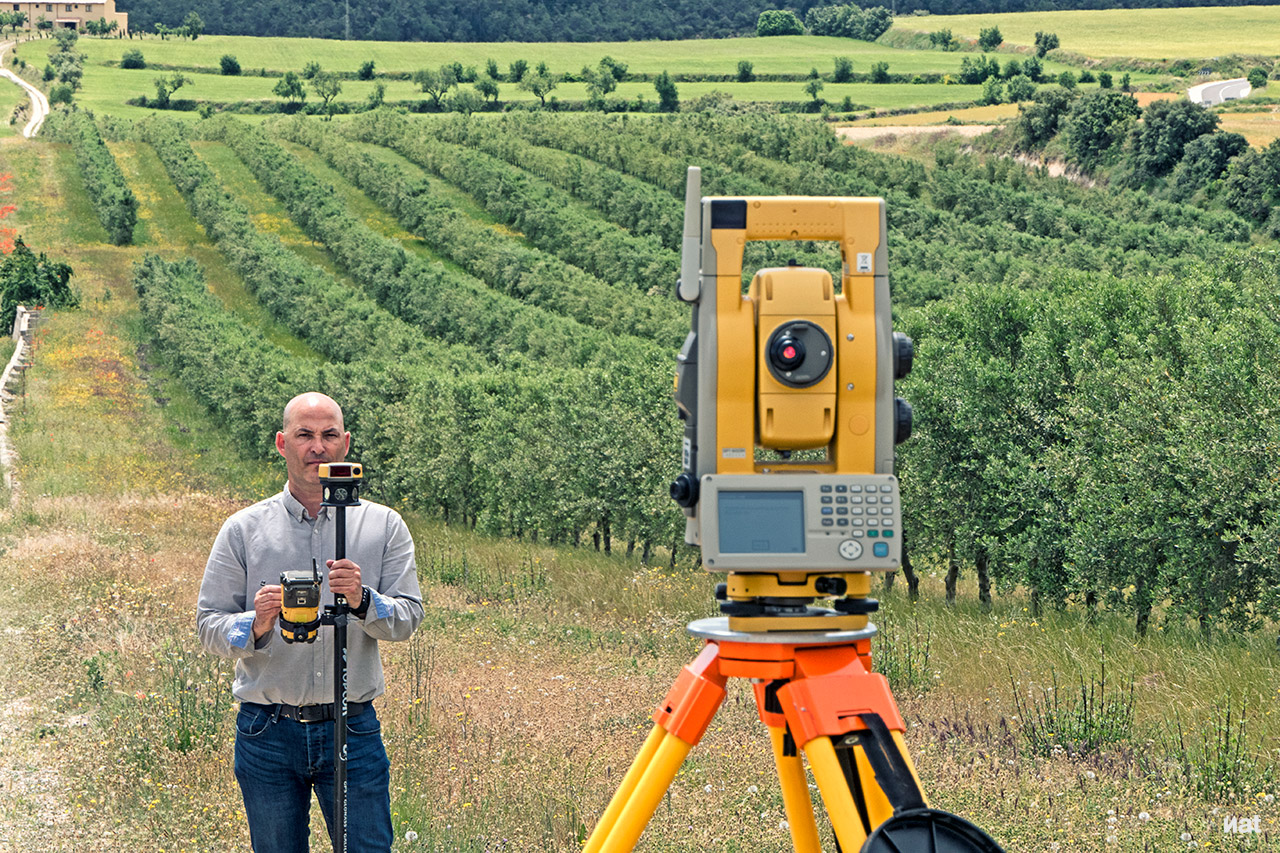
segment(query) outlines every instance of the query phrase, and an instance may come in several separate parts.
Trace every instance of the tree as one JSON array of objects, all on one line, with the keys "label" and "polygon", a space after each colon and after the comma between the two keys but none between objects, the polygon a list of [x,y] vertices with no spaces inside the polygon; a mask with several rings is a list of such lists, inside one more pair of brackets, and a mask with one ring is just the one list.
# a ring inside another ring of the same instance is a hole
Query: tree
[{"label": "tree", "polygon": [[1136,187],[1150,179],[1162,177],[1170,173],[1181,159],[1188,144],[1199,137],[1213,132],[1219,123],[1219,116],[1190,100],[1180,99],[1171,101],[1154,101],[1142,113],[1142,121],[1134,130],[1132,142],[1132,179],[1128,182]]},{"label": "tree", "polygon": [[754,67],[752,62],[744,59],[738,62],[736,78],[738,82],[751,82],[755,80]]},{"label": "tree", "polygon": [[1182,157],[1170,176],[1171,196],[1178,201],[1189,199],[1196,193],[1217,183],[1227,171],[1231,160],[1246,151],[1249,147],[1246,139],[1241,134],[1225,132],[1206,133],[1190,141],[1183,150]]},{"label": "tree", "polygon": [[843,56],[835,57],[834,63],[835,65],[832,81],[838,83],[846,83],[852,80],[854,64],[851,58]]},{"label": "tree", "polygon": [[204,33],[205,26],[201,17],[196,11],[192,10],[185,16],[182,26],[183,34],[189,37],[194,41]]},{"label": "tree", "polygon": [[1067,150],[1073,160],[1088,170],[1100,165],[1112,154],[1116,145],[1126,136],[1141,111],[1135,99],[1127,94],[1110,91],[1097,90],[1087,95],[1075,104],[1065,121]]},{"label": "tree", "polygon": [[73,50],[78,40],[78,34],[75,29],[63,27],[57,29],[54,34],[54,37],[58,50],[65,53]]},{"label": "tree", "polygon": [[497,80],[491,76],[487,76],[475,83],[475,89],[487,100],[491,100],[496,106],[499,96],[499,88]]},{"label": "tree", "polygon": [[302,72],[302,77],[307,80],[311,80],[318,74],[321,72],[321,66],[319,62],[313,60],[305,63]]},{"label": "tree", "polygon": [[822,102],[819,96],[824,87],[824,85],[821,79],[812,79],[805,85],[804,90],[812,99],[811,107],[816,111],[820,106]]},{"label": "tree", "polygon": [[220,58],[220,66],[221,74],[225,76],[238,76],[241,72],[241,67],[237,59],[234,55],[226,54]]},{"label": "tree", "polygon": [[460,89],[451,96],[450,107],[453,111],[468,115],[483,108],[483,99],[479,93],[472,89]]},{"label": "tree", "polygon": [[305,101],[306,95],[305,87],[299,75],[292,71],[288,71],[275,85],[272,90],[275,95],[288,101],[290,106],[295,109]]},{"label": "tree", "polygon": [[1032,105],[1019,107],[1019,117],[1014,124],[1018,149],[1030,151],[1038,150],[1048,143],[1058,132],[1063,118],[1069,113],[1075,97],[1073,93],[1056,86],[1041,88],[1035,95],[1036,100]]},{"label": "tree", "polygon": [[849,38],[867,41],[875,41],[892,26],[893,15],[889,10],[881,6],[863,9],[856,5],[850,4],[810,8],[805,18],[805,25],[811,34]]},{"label": "tree", "polygon": [[1048,52],[1058,48],[1060,44],[1059,38],[1056,34],[1037,31],[1034,38],[1037,57],[1044,58]]},{"label": "tree", "polygon": [[765,10],[759,15],[756,29],[757,35],[762,37],[775,36],[802,35],[804,31],[803,25],[793,12],[786,10]]},{"label": "tree", "polygon": [[1035,86],[1026,75],[1019,74],[1008,80],[1006,91],[1007,98],[1010,103],[1019,103],[1030,100],[1035,96]]},{"label": "tree", "polygon": [[155,79],[154,84],[157,93],[156,106],[162,109],[169,107],[172,94],[190,81],[180,72],[176,72],[171,75],[162,76]]},{"label": "tree", "polygon": [[1057,79],[1058,85],[1068,90],[1073,90],[1077,87],[1077,82],[1076,78],[1072,72],[1068,70],[1064,70]]},{"label": "tree", "polygon": [[134,48],[124,52],[121,60],[120,67],[126,69],[144,69],[147,65],[143,54],[140,49]]},{"label": "tree", "polygon": [[1259,223],[1267,221],[1273,207],[1280,206],[1280,140],[1276,140],[1261,151],[1250,149],[1246,150],[1232,160],[1222,187],[1221,198],[1229,208],[1240,215]]},{"label": "tree", "polygon": [[0,261],[0,321],[11,327],[18,305],[60,307],[75,307],[80,303],[69,283],[74,271],[67,263],[50,260],[43,252],[37,256],[19,236],[15,241],[13,251]]},{"label": "tree", "polygon": [[520,84],[528,70],[528,62],[523,59],[518,59],[509,64],[508,81]]},{"label": "tree", "polygon": [[537,68],[533,74],[526,73],[520,83],[520,87],[538,97],[542,106],[546,106],[546,98],[558,85],[558,80],[550,71],[545,62],[540,62]]},{"label": "tree", "polygon": [[1004,102],[1004,85],[997,77],[992,77],[983,82],[982,94],[979,102],[983,105],[997,105]]},{"label": "tree", "polygon": [[357,73],[358,79],[362,81],[369,81],[374,78],[375,70],[375,60],[366,60],[360,67]]},{"label": "tree", "polygon": [[610,68],[601,62],[599,69],[594,70],[584,66],[581,75],[587,85],[588,101],[591,106],[596,109],[604,109],[606,96],[616,90],[618,81],[614,76]]},{"label": "tree", "polygon": [[486,60],[486,74],[491,80],[499,81],[502,79],[500,70],[497,61],[491,58]]},{"label": "tree", "polygon": [[929,40],[932,47],[936,47],[948,52],[958,50],[960,45],[959,40],[954,37],[952,31],[948,28],[929,33]]},{"label": "tree", "polygon": [[890,82],[889,69],[889,63],[882,61],[873,63],[870,78],[872,83],[883,84]]},{"label": "tree", "polygon": [[987,28],[981,29],[978,40],[978,44],[983,53],[992,51],[998,48],[1004,40],[997,26]]},{"label": "tree", "polygon": [[382,80],[374,81],[373,87],[368,95],[366,104],[367,110],[374,110],[383,105],[385,98],[386,85]]},{"label": "tree", "polygon": [[1246,78],[1253,89],[1265,88],[1268,79],[1266,69],[1255,67],[1248,72]]},{"label": "tree", "polygon": [[421,91],[431,98],[433,107],[437,110],[442,109],[444,96],[453,88],[459,84],[454,69],[447,65],[443,65],[437,70],[423,69],[415,72],[412,79],[420,87]]},{"label": "tree", "polygon": [[314,76],[311,80],[311,86],[316,95],[321,98],[326,116],[326,120],[331,120],[335,107],[335,101],[342,90],[341,82],[335,73],[322,71]]},{"label": "tree", "polygon": [[654,86],[659,98],[659,110],[663,112],[676,112],[679,108],[679,100],[677,88],[669,73],[665,70],[655,79]]}]

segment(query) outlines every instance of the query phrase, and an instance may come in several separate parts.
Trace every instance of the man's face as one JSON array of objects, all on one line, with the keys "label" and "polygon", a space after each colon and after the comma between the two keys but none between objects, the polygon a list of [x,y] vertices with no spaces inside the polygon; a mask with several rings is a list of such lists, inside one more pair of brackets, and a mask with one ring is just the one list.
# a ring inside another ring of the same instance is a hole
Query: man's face
[{"label": "man's face", "polygon": [[284,428],[276,437],[276,447],[285,458],[289,481],[299,491],[313,492],[320,488],[318,470],[319,464],[343,461],[350,445],[350,434],[344,431],[340,413],[335,406],[321,402],[314,405],[301,405],[290,417]]}]

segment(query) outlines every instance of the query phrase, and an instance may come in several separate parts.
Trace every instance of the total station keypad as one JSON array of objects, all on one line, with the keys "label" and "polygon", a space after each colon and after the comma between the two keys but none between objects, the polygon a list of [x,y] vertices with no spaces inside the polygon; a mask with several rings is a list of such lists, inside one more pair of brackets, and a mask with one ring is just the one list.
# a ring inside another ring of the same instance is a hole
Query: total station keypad
[{"label": "total station keypad", "polygon": [[844,532],[855,538],[893,538],[897,535],[900,517],[896,487],[890,484],[876,485],[848,484],[824,484],[819,487],[819,513],[822,528],[844,528]]}]

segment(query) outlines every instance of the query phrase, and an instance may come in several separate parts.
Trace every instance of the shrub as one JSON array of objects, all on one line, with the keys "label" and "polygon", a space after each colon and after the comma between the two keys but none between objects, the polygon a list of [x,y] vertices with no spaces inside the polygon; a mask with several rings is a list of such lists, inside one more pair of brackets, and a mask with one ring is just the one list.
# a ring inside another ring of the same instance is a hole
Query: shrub
[{"label": "shrub", "polygon": [[1100,89],[1111,89],[1113,85],[1113,79],[1111,73],[1106,71],[1102,71],[1097,74],[1097,79]]},{"label": "shrub", "polygon": [[374,76],[375,66],[374,60],[366,60],[360,67],[357,73],[358,79],[364,81],[372,80]]},{"label": "shrub", "polygon": [[1247,75],[1247,79],[1251,87],[1256,89],[1265,87],[1267,82],[1267,73],[1265,69],[1261,68],[1254,68],[1249,71]]},{"label": "shrub", "polygon": [[72,102],[74,91],[73,87],[69,84],[58,84],[51,87],[48,95],[48,99],[51,105],[62,104],[70,105]]},{"label": "shrub", "polygon": [[848,82],[852,79],[853,73],[853,61],[848,57],[835,57],[835,69],[832,78],[833,82],[840,83]]},{"label": "shrub", "polygon": [[738,82],[751,82],[755,79],[753,62],[744,59],[738,62],[737,73],[736,78]]},{"label": "shrub", "polygon": [[76,307],[79,303],[75,292],[70,288],[69,281],[73,271],[68,264],[52,260],[42,253],[38,256],[27,247],[20,236],[15,241],[14,250],[0,261],[0,322],[11,327],[18,304],[60,307]]},{"label": "shrub", "polygon": [[996,49],[1005,41],[997,26],[981,29],[978,40],[978,44],[983,52],[989,52]]},{"label": "shrub", "polygon": [[757,36],[774,36],[801,35],[804,31],[803,25],[793,12],[786,10],[765,10],[759,16],[757,22]]},{"label": "shrub", "polygon": [[871,82],[881,84],[890,82],[889,70],[889,63],[881,61],[873,64],[871,72]]},{"label": "shrub", "polygon": [[222,76],[237,76],[241,74],[241,67],[237,59],[234,55],[226,54],[220,58],[220,67]]},{"label": "shrub", "polygon": [[1043,58],[1049,51],[1058,48],[1060,43],[1057,35],[1053,33],[1038,32],[1035,33],[1035,44],[1037,57]]},{"label": "shrub", "polygon": [[143,54],[140,49],[134,48],[124,52],[121,59],[120,67],[124,69],[144,69],[147,65]]}]

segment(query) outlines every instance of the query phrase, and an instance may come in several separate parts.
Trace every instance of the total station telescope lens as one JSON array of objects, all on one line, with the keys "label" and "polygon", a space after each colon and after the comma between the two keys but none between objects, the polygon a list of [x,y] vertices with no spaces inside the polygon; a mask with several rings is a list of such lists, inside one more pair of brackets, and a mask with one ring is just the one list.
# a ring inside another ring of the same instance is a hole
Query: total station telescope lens
[{"label": "total station telescope lens", "polygon": [[772,348],[771,356],[774,364],[777,368],[786,371],[792,371],[799,367],[805,361],[805,347],[799,340],[789,334],[785,334],[776,340]]}]

